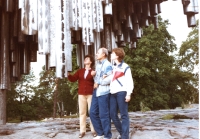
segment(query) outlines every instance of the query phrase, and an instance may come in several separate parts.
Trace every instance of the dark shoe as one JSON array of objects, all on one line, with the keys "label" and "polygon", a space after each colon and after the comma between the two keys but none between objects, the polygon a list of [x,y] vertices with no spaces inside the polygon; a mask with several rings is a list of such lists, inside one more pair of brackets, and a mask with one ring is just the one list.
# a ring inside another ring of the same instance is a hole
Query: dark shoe
[{"label": "dark shoe", "polygon": [[85,132],[79,134],[79,138],[82,138],[85,134]]},{"label": "dark shoe", "polygon": [[97,136],[96,132],[92,132],[92,136],[95,137]]}]

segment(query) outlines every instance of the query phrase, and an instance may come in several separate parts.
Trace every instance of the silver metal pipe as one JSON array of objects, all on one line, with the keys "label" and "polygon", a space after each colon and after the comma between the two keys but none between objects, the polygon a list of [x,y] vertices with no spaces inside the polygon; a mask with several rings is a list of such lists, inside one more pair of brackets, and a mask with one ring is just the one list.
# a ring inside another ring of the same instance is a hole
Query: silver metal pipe
[{"label": "silver metal pipe", "polygon": [[[49,16],[49,0],[38,0],[38,48],[39,54],[48,54],[50,52],[49,49],[49,21],[48,22]],[[58,17],[60,16],[55,16]],[[59,21],[61,21],[60,19]]]},{"label": "silver metal pipe", "polygon": [[24,0],[22,1],[21,14],[21,29],[24,34],[29,35],[35,35],[37,32],[37,28],[38,30],[37,25],[37,15],[38,17],[37,9],[38,3],[37,5],[37,0]]},{"label": "silver metal pipe", "polygon": [[9,19],[9,14],[6,12],[2,12],[1,15],[1,34],[0,57],[0,89],[10,89],[10,65],[9,60],[10,62],[9,55],[9,25],[8,27]]}]

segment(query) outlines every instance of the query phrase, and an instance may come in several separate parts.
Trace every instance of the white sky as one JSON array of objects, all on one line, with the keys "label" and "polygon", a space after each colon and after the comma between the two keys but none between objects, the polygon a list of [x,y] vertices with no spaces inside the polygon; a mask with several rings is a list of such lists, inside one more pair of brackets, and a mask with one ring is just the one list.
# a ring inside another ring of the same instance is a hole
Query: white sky
[{"label": "white sky", "polygon": [[[162,2],[161,5],[161,9],[162,13],[160,14],[163,19],[168,19],[170,24],[167,30],[168,30],[171,35],[175,37],[175,42],[177,45],[177,47],[180,47],[181,43],[186,40],[187,36],[191,30],[191,28],[189,28],[187,22],[187,18],[185,14],[184,16],[182,2],[181,0],[174,1],[172,0],[167,0],[169,1]],[[196,15],[196,19],[198,19],[199,13],[197,17]]]},{"label": "white sky", "polygon": [[[167,29],[171,35],[175,37],[175,43],[176,43],[178,48],[179,48],[182,42],[186,40],[187,36],[191,30],[192,29],[188,27],[187,22],[187,18],[185,14],[184,16],[182,2],[181,0],[173,1],[175,0],[167,0],[169,1],[162,2],[161,5],[161,11],[162,13],[160,14],[163,19],[164,20],[168,19],[170,24],[168,28]],[[38,75],[39,77],[39,72],[41,71],[42,67],[45,63],[45,56],[43,55],[38,55],[38,59],[36,60],[39,62],[31,62],[31,67],[32,67],[34,72],[37,78]],[[199,19],[199,13],[196,17],[196,19]]]},{"label": "white sky", "polygon": [[33,71],[35,76],[38,78],[39,76],[39,74],[42,70],[42,66],[46,65],[45,64],[45,57],[46,56],[37,54],[37,62],[31,62],[31,67]]}]

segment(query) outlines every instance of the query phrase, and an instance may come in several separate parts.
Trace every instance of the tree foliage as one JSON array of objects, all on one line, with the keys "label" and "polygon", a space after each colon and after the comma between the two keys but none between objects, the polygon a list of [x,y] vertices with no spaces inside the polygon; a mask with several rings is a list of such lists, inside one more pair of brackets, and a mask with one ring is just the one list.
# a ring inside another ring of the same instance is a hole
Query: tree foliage
[{"label": "tree foliage", "polygon": [[176,44],[172,41],[174,41],[174,37],[170,35],[170,34],[167,30],[167,26],[169,25],[169,21],[162,21],[161,17],[159,17],[159,27],[156,31],[152,25],[147,28],[143,28],[144,33],[142,38],[138,42],[137,48],[130,51],[129,52],[129,48],[125,47],[126,54],[125,61],[130,65],[132,72],[135,86],[131,102],[130,101],[129,108],[131,111],[140,110],[140,104],[142,103],[144,108],[145,107],[149,108],[153,110],[159,109],[174,108],[181,105],[183,103],[187,103],[188,101],[192,101],[191,91],[196,89],[189,82],[195,79],[191,78],[192,73],[188,72],[184,72],[177,68],[176,64],[176,60],[175,56],[171,55],[172,52],[177,49]]},{"label": "tree foliage", "polygon": [[52,116],[53,106],[53,91],[55,84],[55,71],[51,69],[47,70],[45,69],[45,65],[44,67],[43,65],[42,70],[39,75],[40,75],[39,82],[39,84],[34,88],[34,92],[35,94],[32,100],[33,105],[34,103],[35,110],[38,115],[38,118],[43,118]]},{"label": "tree foliage", "polygon": [[[69,87],[70,91],[70,92],[73,96],[73,99],[77,100],[78,96],[77,91],[78,93],[78,82],[72,82],[68,81],[67,83]],[[72,57],[72,64],[73,62],[72,72],[69,74],[73,74],[79,69],[79,65],[77,65],[77,61],[76,50],[76,46],[73,46]]]},{"label": "tree foliage", "polygon": [[[7,99],[7,111],[8,121],[11,117],[11,119],[15,119],[17,118],[22,121],[25,120],[41,119],[47,117],[52,117],[53,113],[54,100],[54,96],[55,90],[54,91],[55,83],[55,71],[50,69],[51,70],[45,70],[45,68],[43,65],[40,75],[39,79],[39,83],[34,84],[32,84],[36,82],[36,79],[32,72],[28,75],[23,75],[20,81],[13,84],[12,85],[11,91],[8,92]],[[68,86],[68,82],[66,78],[64,78],[59,80],[57,100],[56,106],[57,108],[60,103],[59,107],[63,106],[63,112],[62,114],[76,113],[77,112],[77,108],[73,106],[77,106],[77,101],[73,100],[73,97],[70,92],[70,87]],[[58,113],[59,115],[59,111],[55,111]],[[58,107],[57,110],[59,110]],[[66,113],[64,113],[65,110]]]},{"label": "tree foliage", "polygon": [[23,119],[29,120],[32,116],[33,118],[35,113],[34,108],[35,107],[31,104],[31,100],[34,95],[33,91],[34,89],[34,82],[36,78],[35,77],[33,71],[30,71],[30,74],[26,75],[22,75],[20,81],[16,82],[17,83],[12,84],[11,91],[8,91],[7,100],[7,113],[8,117],[16,117],[20,118],[21,121],[23,121]]},{"label": "tree foliage", "polygon": [[[182,82],[181,88],[184,88],[185,92],[184,92],[186,97],[191,99],[185,100],[184,101],[196,102],[197,104],[199,101],[199,89],[198,91],[199,83],[199,73],[198,69],[199,65],[199,21],[197,21],[197,26],[192,28],[192,30],[189,34],[187,39],[182,44],[179,51],[178,57],[177,64],[176,63],[177,68],[185,73],[186,74],[181,76],[184,78],[188,78],[186,80],[182,80],[186,82]],[[186,93],[189,92],[190,92],[190,94]]]},{"label": "tree foliage", "polygon": [[187,40],[183,42],[181,46],[179,52],[179,56],[178,54],[179,58],[178,65],[180,68],[181,66],[183,70],[186,69],[188,71],[193,72],[195,68],[199,63],[199,21],[197,21],[197,26],[192,28],[192,30],[189,34]]}]

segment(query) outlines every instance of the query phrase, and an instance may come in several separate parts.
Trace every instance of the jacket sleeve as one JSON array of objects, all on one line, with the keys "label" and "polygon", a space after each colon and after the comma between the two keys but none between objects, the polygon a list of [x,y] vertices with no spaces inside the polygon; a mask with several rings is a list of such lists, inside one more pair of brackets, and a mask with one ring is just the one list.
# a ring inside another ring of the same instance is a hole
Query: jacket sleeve
[{"label": "jacket sleeve", "polygon": [[111,75],[113,70],[112,66],[110,65],[106,67],[105,71],[106,75]]},{"label": "jacket sleeve", "polygon": [[111,81],[112,77],[112,74],[109,75],[105,78],[103,78],[105,79],[101,78],[100,83],[100,85],[105,86],[105,85],[109,85]]},{"label": "jacket sleeve", "polygon": [[113,69],[110,63],[109,62],[105,69],[104,74],[108,75],[107,76],[106,78],[102,78],[103,76],[100,78],[99,84],[103,86],[105,85],[109,85],[111,81],[112,75],[112,71]]},{"label": "jacket sleeve", "polygon": [[[97,73],[96,73],[93,77],[94,82],[98,84],[99,84],[98,80],[97,79]],[[94,71],[98,72],[96,70]],[[96,68],[97,70],[97,65]]]},{"label": "jacket sleeve", "polygon": [[79,78],[79,76],[80,70],[77,70],[74,75],[68,75],[68,80],[72,82],[76,82]]},{"label": "jacket sleeve", "polygon": [[128,85],[126,86],[127,88],[127,95],[131,95],[132,92],[134,88],[134,84],[131,71],[130,68],[128,68],[125,74],[125,80],[127,81]]}]

